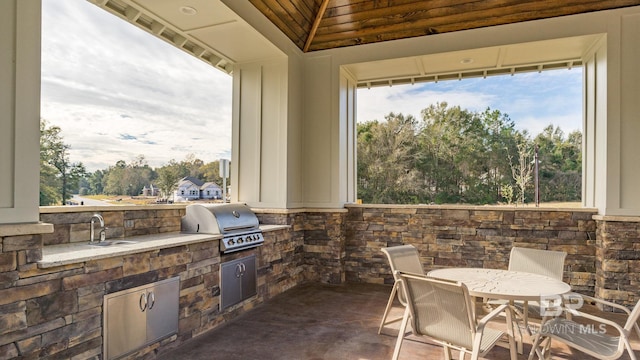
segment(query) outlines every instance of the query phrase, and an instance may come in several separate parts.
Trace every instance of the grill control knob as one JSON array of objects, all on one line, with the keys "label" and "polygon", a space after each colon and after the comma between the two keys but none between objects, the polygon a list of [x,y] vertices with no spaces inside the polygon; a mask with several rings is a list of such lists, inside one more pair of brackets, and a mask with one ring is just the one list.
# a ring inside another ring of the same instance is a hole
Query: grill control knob
[{"label": "grill control knob", "polygon": [[227,244],[231,246],[235,244],[233,243],[235,243],[233,239],[229,239],[227,242]]},{"label": "grill control knob", "polygon": [[238,245],[239,244],[242,244],[243,242],[243,240],[240,236],[237,240]]}]

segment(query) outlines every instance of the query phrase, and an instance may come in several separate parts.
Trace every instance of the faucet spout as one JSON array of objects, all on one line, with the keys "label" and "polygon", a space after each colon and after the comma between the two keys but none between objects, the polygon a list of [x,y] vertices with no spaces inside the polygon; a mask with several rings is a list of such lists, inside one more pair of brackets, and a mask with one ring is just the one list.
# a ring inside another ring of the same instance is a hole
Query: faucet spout
[{"label": "faucet spout", "polygon": [[100,241],[104,241],[104,236],[103,236],[105,229],[105,224],[102,215],[95,213],[92,217],[90,223],[90,243],[94,243],[95,232],[94,227],[94,223],[96,219],[100,222],[101,232],[101,237]]}]

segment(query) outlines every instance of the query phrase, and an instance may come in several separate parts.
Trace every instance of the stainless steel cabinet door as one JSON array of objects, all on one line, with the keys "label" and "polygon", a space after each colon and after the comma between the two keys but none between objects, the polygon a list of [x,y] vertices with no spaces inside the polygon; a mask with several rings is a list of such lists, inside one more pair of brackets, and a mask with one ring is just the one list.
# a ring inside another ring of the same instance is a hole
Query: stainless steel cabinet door
[{"label": "stainless steel cabinet door", "polygon": [[147,295],[145,289],[131,292],[105,299],[105,322],[103,331],[105,344],[105,359],[112,359],[124,354],[145,344],[147,340],[146,331],[146,297]]},{"label": "stainless steel cabinet door", "polygon": [[175,278],[155,284],[154,286],[147,289],[147,297],[148,301],[147,312],[147,342],[152,342],[163,337],[176,333],[178,329],[179,305],[179,278]]},{"label": "stainless steel cabinet door", "polygon": [[224,309],[243,300],[242,299],[240,279],[242,275],[242,270],[241,263],[236,260],[221,264],[221,269],[220,273],[221,279],[221,309]]},{"label": "stainless steel cabinet door", "polygon": [[243,265],[243,274],[241,278],[241,286],[242,300],[247,299],[257,294],[257,284],[256,279],[257,275],[256,270],[256,261],[255,256],[249,256],[251,257],[244,258],[242,263]]},{"label": "stainless steel cabinet door", "polygon": [[227,262],[221,264],[221,269],[220,273],[221,281],[221,310],[240,302],[252,296],[256,295],[257,291],[256,258],[254,254],[253,255]]}]

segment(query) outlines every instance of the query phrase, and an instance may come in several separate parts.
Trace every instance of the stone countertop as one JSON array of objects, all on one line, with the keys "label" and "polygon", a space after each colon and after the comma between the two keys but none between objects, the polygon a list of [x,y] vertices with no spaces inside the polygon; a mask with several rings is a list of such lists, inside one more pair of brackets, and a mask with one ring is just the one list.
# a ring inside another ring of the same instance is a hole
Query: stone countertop
[{"label": "stone countertop", "polygon": [[[115,244],[108,246],[103,246],[89,245],[88,242],[63,244],[47,246],[43,247],[42,254],[42,258],[38,263],[38,268],[47,268],[124,255],[132,254],[177,246],[222,239],[222,235],[218,234],[163,233],[161,234],[156,234],[123,238],[107,239],[107,241],[132,241],[136,243]],[[261,225],[260,229],[264,232],[290,228],[290,226],[284,225]]]}]

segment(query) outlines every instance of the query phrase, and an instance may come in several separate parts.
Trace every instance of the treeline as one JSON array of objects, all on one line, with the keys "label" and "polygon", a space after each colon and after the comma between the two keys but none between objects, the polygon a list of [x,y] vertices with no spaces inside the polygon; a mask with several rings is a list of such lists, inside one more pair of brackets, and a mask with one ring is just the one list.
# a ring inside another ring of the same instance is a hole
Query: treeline
[{"label": "treeline", "polygon": [[426,203],[442,204],[447,203],[490,204],[534,201],[534,168],[535,148],[538,147],[539,177],[539,194],[541,202],[558,201],[579,201],[581,196],[581,131],[571,132],[566,138],[560,127],[550,125],[533,139],[526,131],[515,130],[514,123],[508,116],[497,110],[488,109],[483,112],[474,112],[458,107],[449,107],[447,103],[438,103],[422,110],[420,119],[391,112],[382,122],[375,120],[358,124],[357,132],[358,140],[358,197],[365,203],[411,204]]},{"label": "treeline", "polygon": [[69,154],[70,146],[64,143],[59,127],[50,125],[47,121],[42,120],[40,126],[41,135],[40,142],[40,160],[41,165],[40,178],[40,206],[65,204],[72,194],[89,195],[87,194],[126,195],[135,196],[141,194],[143,188],[152,184],[160,189],[164,197],[168,197],[175,189],[179,180],[187,176],[191,176],[206,182],[214,182],[219,185],[223,183],[219,173],[219,161],[205,163],[191,154],[181,161],[171,160],[164,166],[157,168],[151,168],[142,154],[129,163],[122,160],[107,168],[93,172],[87,172],[82,162],[74,163],[69,160]]},{"label": "treeline", "polygon": [[[432,203],[439,204],[452,203],[485,204],[534,202],[534,148],[538,148],[540,201],[579,201],[581,196],[581,132],[575,131],[565,136],[559,126],[550,125],[533,139],[526,131],[515,130],[514,122],[506,115],[497,110],[488,109],[483,112],[474,112],[457,107],[449,107],[447,103],[438,103],[421,110],[421,119],[392,113],[385,117],[385,121],[370,121],[357,124],[357,137],[358,197],[365,203],[407,204]],[[178,180],[186,176],[192,176],[204,181],[223,184],[219,172],[219,161],[205,163],[191,154],[181,161],[171,160],[160,168],[150,168],[142,154],[127,164],[123,159],[105,169],[87,173],[83,164],[69,162],[69,146],[64,143],[58,126],[50,126],[44,119],[41,123],[41,158],[40,205],[64,204],[71,194],[139,195],[144,187],[154,183],[166,198],[175,189]]]},{"label": "treeline", "polygon": [[140,155],[134,160],[127,164],[124,160],[120,160],[114,165],[102,170],[98,170],[89,174],[80,180],[78,190],[80,195],[95,194],[118,195],[126,195],[133,196],[140,195],[144,187],[152,184],[160,189],[165,198],[175,190],[178,180],[188,176],[194,177],[206,182],[213,182],[217,184],[222,184],[222,179],[219,175],[219,161],[205,163],[191,154],[181,161],[171,160],[164,166],[157,168],[151,168],[146,161],[144,156]]}]

